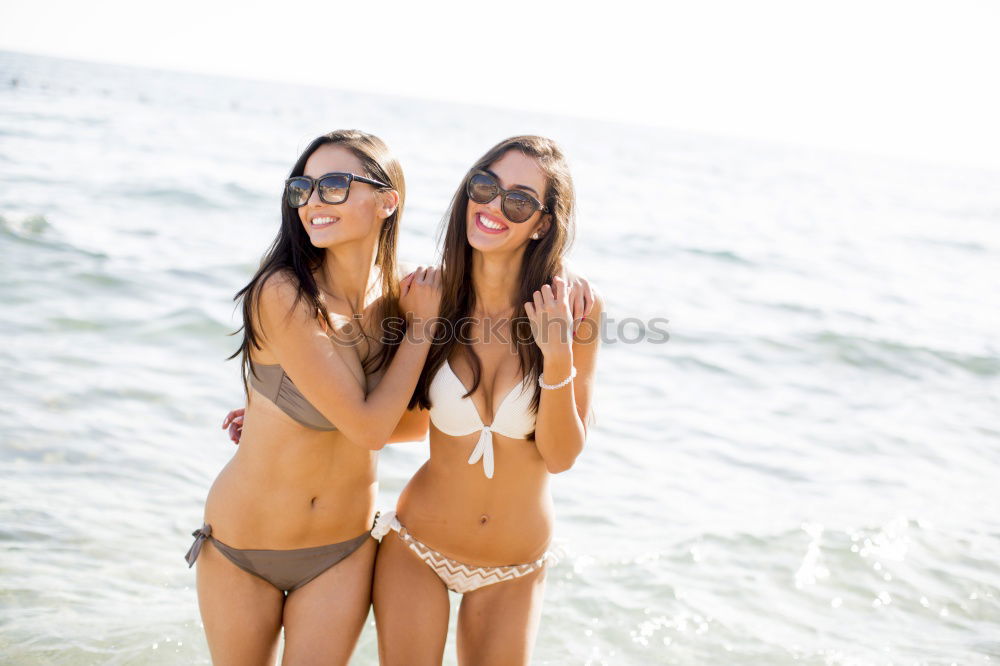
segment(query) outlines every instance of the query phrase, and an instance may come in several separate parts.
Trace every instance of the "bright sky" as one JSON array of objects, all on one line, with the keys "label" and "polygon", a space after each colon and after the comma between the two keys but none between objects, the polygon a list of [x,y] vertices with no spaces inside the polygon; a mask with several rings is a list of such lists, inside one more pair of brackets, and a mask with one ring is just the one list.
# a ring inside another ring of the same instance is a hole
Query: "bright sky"
[{"label": "bright sky", "polygon": [[794,143],[1000,168],[1000,3],[990,0],[842,0],[823,2],[808,0],[692,0],[682,3],[627,0],[605,3],[508,0],[503,2],[392,0],[378,2],[186,0],[150,3],[127,0],[48,0],[42,4],[5,0],[0,12],[0,49],[180,70],[309,83],[340,88],[529,109]]}]

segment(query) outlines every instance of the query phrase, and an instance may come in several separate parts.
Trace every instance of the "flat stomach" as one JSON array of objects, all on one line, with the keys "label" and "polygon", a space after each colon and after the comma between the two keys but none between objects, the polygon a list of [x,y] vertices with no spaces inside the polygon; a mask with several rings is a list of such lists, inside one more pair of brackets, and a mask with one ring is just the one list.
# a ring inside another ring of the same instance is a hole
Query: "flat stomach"
[{"label": "flat stomach", "polygon": [[397,514],[400,521],[416,539],[454,559],[474,566],[498,566],[531,562],[543,555],[551,539],[554,517],[546,467],[533,442],[511,439],[494,434],[495,470],[493,479],[486,479],[481,462],[472,465],[467,462],[480,434],[461,437],[450,437],[432,426],[430,436],[430,458],[405,487],[397,503]]},{"label": "flat stomach", "polygon": [[209,491],[205,509],[205,521],[212,525],[213,535],[223,542],[237,548],[291,549],[328,544],[352,538],[371,527],[377,489],[376,466],[377,454],[352,443],[340,433],[311,430],[296,423],[263,396],[251,391],[251,399],[246,411],[242,436],[236,454],[220,473]]}]

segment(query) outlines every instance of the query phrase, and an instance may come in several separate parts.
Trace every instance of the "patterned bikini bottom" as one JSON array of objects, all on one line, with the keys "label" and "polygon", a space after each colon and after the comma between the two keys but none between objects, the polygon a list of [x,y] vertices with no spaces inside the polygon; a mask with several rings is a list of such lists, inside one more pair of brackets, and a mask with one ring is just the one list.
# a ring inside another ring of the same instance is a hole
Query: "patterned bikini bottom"
[{"label": "patterned bikini bottom", "polygon": [[542,568],[546,563],[555,564],[556,556],[550,550],[537,560],[529,563],[494,567],[480,567],[468,565],[448,557],[424,544],[412,536],[398,520],[393,510],[379,515],[370,535],[379,540],[391,530],[396,531],[403,542],[435,572],[449,590],[459,593],[466,593],[488,585],[514,579],[534,572]]}]

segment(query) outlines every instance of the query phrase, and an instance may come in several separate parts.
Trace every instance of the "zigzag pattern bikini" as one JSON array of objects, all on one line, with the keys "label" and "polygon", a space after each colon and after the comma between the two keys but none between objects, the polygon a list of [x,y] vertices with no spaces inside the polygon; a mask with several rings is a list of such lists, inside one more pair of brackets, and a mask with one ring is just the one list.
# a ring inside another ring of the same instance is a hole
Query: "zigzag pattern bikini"
[{"label": "zigzag pattern bikini", "polygon": [[[467,463],[475,464],[482,460],[484,473],[487,478],[493,478],[496,464],[493,443],[493,432],[514,439],[524,439],[534,430],[535,420],[530,410],[533,395],[524,381],[511,388],[501,401],[489,426],[485,426],[470,397],[463,397],[467,391],[447,360],[435,376],[429,388],[431,403],[430,418],[436,428],[451,436],[464,436],[480,431],[480,436]],[[396,531],[402,541],[435,572],[449,590],[459,593],[465,593],[496,583],[515,579],[534,572],[557,559],[551,550],[534,562],[495,567],[477,567],[449,558],[413,537],[399,521],[393,511],[377,517],[371,536],[381,540],[390,530]]]},{"label": "zigzag pattern bikini", "polygon": [[450,558],[435,550],[411,536],[396,518],[395,512],[392,511],[379,515],[372,533],[373,538],[381,539],[391,530],[397,532],[401,540],[437,574],[447,588],[457,593],[466,593],[488,585],[514,579],[535,572],[547,563],[555,563],[555,556],[550,552],[545,553],[542,557],[532,563],[494,567],[478,567],[466,564]]}]

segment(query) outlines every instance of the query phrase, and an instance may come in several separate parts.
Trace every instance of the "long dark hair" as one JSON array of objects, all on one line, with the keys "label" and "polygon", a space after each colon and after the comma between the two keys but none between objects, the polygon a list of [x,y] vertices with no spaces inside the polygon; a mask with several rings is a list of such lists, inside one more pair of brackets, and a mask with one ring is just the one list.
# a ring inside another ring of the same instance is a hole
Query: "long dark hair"
[{"label": "long dark hair", "polygon": [[[289,206],[283,193],[281,203],[281,225],[276,237],[262,258],[259,268],[249,282],[233,298],[242,305],[243,326],[234,333],[244,332],[241,345],[229,359],[241,356],[241,370],[245,392],[250,370],[250,349],[261,349],[259,328],[255,314],[261,286],[271,276],[278,273],[292,274],[297,280],[296,304],[303,298],[327,320],[330,314],[322,301],[313,273],[322,263],[324,250],[313,245],[301,222],[298,210]],[[401,166],[381,138],[358,130],[338,130],[316,138],[306,148],[290,170],[289,177],[302,176],[307,160],[319,147],[328,144],[338,144],[348,149],[362,161],[365,176],[389,184],[400,196],[395,212],[385,220],[379,234],[375,264],[380,269],[382,292],[381,304],[377,316],[380,324],[388,318],[400,318],[396,255],[400,223],[405,201],[405,182]],[[377,371],[391,362],[400,340],[381,335],[382,344],[377,353],[366,356],[362,364],[366,375]]]},{"label": "long dark hair", "polygon": [[[566,160],[558,145],[549,138],[528,135],[513,137],[500,142],[473,164],[455,193],[445,218],[447,222],[443,246],[443,291],[440,314],[448,323],[449,335],[443,341],[433,344],[410,405],[430,409],[429,386],[438,369],[444,364],[458,340],[470,340],[472,323],[470,317],[475,307],[475,291],[472,281],[473,248],[468,242],[466,221],[468,201],[465,185],[470,174],[474,171],[486,169],[509,151],[517,151],[536,160],[547,178],[545,202],[551,216],[549,230],[539,239],[529,241],[525,249],[520,271],[519,290],[510,328],[511,339],[516,343],[523,379],[536,387],[531,406],[536,413],[540,398],[537,380],[543,368],[543,357],[533,338],[523,304],[532,300],[533,293],[560,273],[564,256],[572,241],[575,225],[575,192]],[[465,397],[475,392],[481,380],[481,363],[472,346],[462,344],[473,371],[473,383]]]}]

